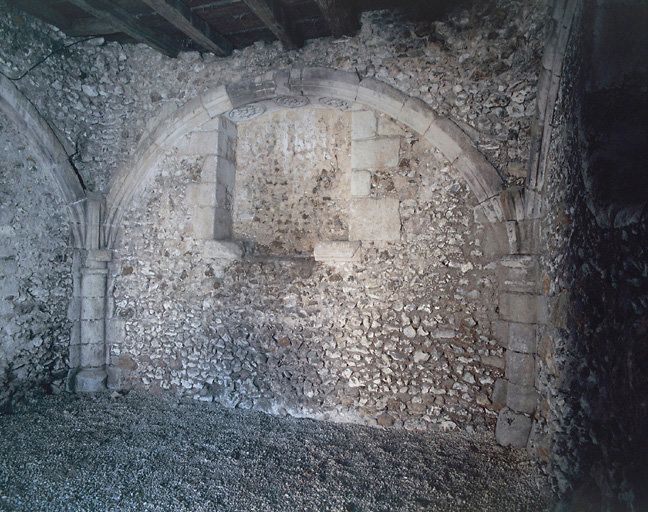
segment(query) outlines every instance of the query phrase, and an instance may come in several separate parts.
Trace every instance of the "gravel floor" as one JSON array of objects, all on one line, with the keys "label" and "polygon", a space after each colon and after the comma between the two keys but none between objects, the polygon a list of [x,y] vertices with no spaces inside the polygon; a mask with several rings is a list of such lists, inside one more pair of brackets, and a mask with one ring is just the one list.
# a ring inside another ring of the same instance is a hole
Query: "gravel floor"
[{"label": "gravel floor", "polygon": [[536,466],[522,452],[498,447],[489,433],[441,433],[423,435],[300,419],[279,418],[256,412],[225,409],[216,405],[129,393],[126,397],[64,395],[32,396],[11,415],[0,416],[0,509],[8,511],[244,511],[392,511],[548,511],[551,498]]}]

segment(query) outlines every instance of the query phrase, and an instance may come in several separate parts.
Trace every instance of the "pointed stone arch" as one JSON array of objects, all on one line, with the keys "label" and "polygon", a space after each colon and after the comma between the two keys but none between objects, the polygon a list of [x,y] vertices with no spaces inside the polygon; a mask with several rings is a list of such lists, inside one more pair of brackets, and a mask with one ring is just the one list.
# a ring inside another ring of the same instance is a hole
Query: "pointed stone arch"
[{"label": "pointed stone arch", "polygon": [[31,144],[38,161],[39,166],[49,177],[58,195],[65,204],[75,239],[77,243],[81,243],[84,223],[86,192],[61,143],[51,128],[32,104],[9,79],[0,75],[0,111],[10,119]]},{"label": "pointed stone arch", "polygon": [[250,119],[274,109],[307,106],[348,110],[356,103],[390,116],[413,130],[439,150],[467,183],[489,222],[500,222],[515,217],[521,197],[505,192],[505,183],[501,176],[475,146],[470,138],[452,121],[437,114],[422,100],[409,96],[386,84],[371,78],[360,78],[354,73],[326,68],[294,68],[269,72],[256,78],[214,88],[187,103],[171,114],[163,113],[156,119],[152,129],[143,135],[129,164],[119,169],[112,181],[107,197],[107,210],[106,237],[112,244],[124,215],[138,192],[156,172],[156,164],[167,150],[182,137],[193,131],[214,130],[220,117],[224,116],[235,122]]}]

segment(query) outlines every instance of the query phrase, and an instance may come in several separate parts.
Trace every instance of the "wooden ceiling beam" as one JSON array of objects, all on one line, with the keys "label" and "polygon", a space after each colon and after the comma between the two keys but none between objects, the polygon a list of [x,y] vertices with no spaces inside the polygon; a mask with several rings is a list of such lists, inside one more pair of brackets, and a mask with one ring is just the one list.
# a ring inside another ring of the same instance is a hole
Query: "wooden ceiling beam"
[{"label": "wooden ceiling beam", "polygon": [[110,23],[104,20],[93,17],[85,17],[71,20],[64,32],[70,37],[93,36],[109,35],[120,32],[120,30],[116,28]]},{"label": "wooden ceiling beam", "polygon": [[170,57],[176,57],[180,50],[180,44],[167,35],[155,31],[144,25],[135,17],[125,10],[120,7],[110,0],[67,0],[92,15],[106,21],[121,32],[125,33],[136,40],[144,43]]},{"label": "wooden ceiling beam", "polygon": [[202,47],[218,55],[226,56],[231,54],[233,47],[232,43],[223,36],[212,29],[208,23],[197,15],[193,13],[183,0],[141,0],[161,16]]},{"label": "wooden ceiling beam", "polygon": [[64,31],[69,25],[69,21],[55,9],[48,6],[45,2],[37,0],[7,0],[10,4],[26,12],[43,20],[48,23],[53,25]]},{"label": "wooden ceiling beam", "polygon": [[314,0],[321,11],[331,32],[334,37],[340,37],[344,35],[352,35],[358,30],[359,26],[357,15],[349,5],[349,0]]},{"label": "wooden ceiling beam", "polygon": [[242,0],[284,45],[286,48],[293,49],[300,47],[303,43],[303,41],[296,32],[294,20],[291,20],[282,4],[277,0]]}]

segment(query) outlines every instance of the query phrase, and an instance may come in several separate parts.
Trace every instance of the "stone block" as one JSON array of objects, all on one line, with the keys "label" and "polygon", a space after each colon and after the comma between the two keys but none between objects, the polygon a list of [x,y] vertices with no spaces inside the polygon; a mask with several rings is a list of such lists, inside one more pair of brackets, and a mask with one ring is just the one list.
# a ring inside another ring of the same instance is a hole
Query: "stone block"
[{"label": "stone block", "polygon": [[81,346],[77,344],[69,346],[69,368],[78,368],[81,363]]},{"label": "stone block", "polygon": [[422,135],[426,133],[433,122],[435,122],[437,117],[429,106],[423,101],[417,98],[409,98],[405,103],[397,118],[400,121],[418,133]]},{"label": "stone block", "polygon": [[216,188],[216,197],[217,205],[223,207],[227,207],[231,204],[234,193],[236,167],[234,163],[226,159],[223,159],[219,161],[217,173]]},{"label": "stone block", "polygon": [[314,249],[314,257],[316,261],[323,262],[331,262],[331,263],[355,261],[359,259],[361,243],[360,242],[338,241],[322,241],[316,243]]},{"label": "stone block", "polygon": [[79,345],[81,342],[81,324],[78,317],[72,324],[70,331],[70,346],[75,345]]},{"label": "stone block", "polygon": [[305,68],[291,72],[290,83],[290,87],[293,93],[302,94],[316,98],[330,98],[339,100],[343,100],[351,106],[357,99],[359,77],[354,73],[326,68],[313,67],[311,68]]},{"label": "stone block", "polygon": [[371,169],[389,167],[395,167],[399,164],[400,137],[385,137],[352,142],[351,159],[351,163],[352,169]]},{"label": "stone block", "polygon": [[492,334],[500,347],[507,348],[508,346],[509,326],[509,322],[503,321],[497,320],[499,321],[493,321],[491,325],[492,329]]},{"label": "stone block", "polygon": [[194,237],[197,239],[212,239],[214,235],[215,209],[210,207],[194,206],[192,214],[192,225]]},{"label": "stone block", "polygon": [[376,137],[377,132],[376,131],[377,122],[375,113],[372,111],[354,111],[352,114],[352,140],[358,140]]},{"label": "stone block", "polygon": [[399,210],[399,200],[395,198],[372,199],[366,198],[352,200],[350,205],[349,228],[349,234],[350,240],[399,241],[400,237],[401,224]]},{"label": "stone block", "polygon": [[231,238],[232,230],[232,219],[231,212],[229,208],[218,207],[214,209],[214,220],[213,239],[218,240],[225,240]]},{"label": "stone block", "polygon": [[189,135],[189,139],[186,150],[186,153],[190,155],[218,155],[219,135],[219,131],[194,131]]},{"label": "stone block", "polygon": [[508,348],[516,352],[532,354],[536,352],[536,326],[532,324],[510,323],[508,331]]},{"label": "stone block", "polygon": [[404,133],[403,128],[389,116],[383,114],[379,116],[378,123],[378,136],[402,136]]},{"label": "stone block", "polygon": [[513,411],[506,406],[500,411],[496,427],[496,439],[498,443],[504,446],[511,446],[518,449],[525,448],[530,434],[532,422],[531,418],[520,413]]},{"label": "stone block", "polygon": [[276,84],[273,72],[268,72],[261,76],[253,79],[242,81],[226,86],[227,94],[231,102],[232,108],[235,108],[244,105],[273,98],[276,94]]},{"label": "stone block", "polygon": [[384,83],[371,78],[365,78],[359,83],[357,95],[357,102],[370,107],[377,111],[384,113],[398,120],[398,116],[403,107],[407,98],[403,93]]},{"label": "stone block", "polygon": [[504,183],[502,179],[495,169],[482,154],[471,146],[470,148],[464,150],[453,163],[453,167],[456,168],[467,182],[471,190],[479,202],[495,197],[504,187]]},{"label": "stone block", "polygon": [[110,262],[112,259],[112,251],[107,249],[95,249],[91,250],[88,250],[86,257],[87,262]]},{"label": "stone block", "polygon": [[239,259],[242,257],[243,251],[241,246],[235,242],[222,240],[206,240],[203,247],[203,257],[210,259],[219,259],[230,260]]},{"label": "stone block", "polygon": [[107,346],[117,345],[123,342],[126,333],[125,326],[125,321],[117,318],[113,318],[106,322],[105,331],[106,332],[105,337]]},{"label": "stone block", "polygon": [[105,370],[102,368],[86,368],[77,373],[75,377],[74,392],[98,392],[106,389],[106,379],[107,375]]},{"label": "stone block", "polygon": [[524,199],[524,187],[512,187],[504,190],[499,194],[499,199],[502,206],[502,210],[504,214],[504,220],[511,221],[518,221],[524,219],[525,212]]},{"label": "stone block", "polygon": [[96,343],[92,344],[83,344],[79,346],[81,351],[81,362],[80,366],[84,368],[95,367],[101,366],[105,364],[105,348],[103,343]]},{"label": "stone block", "polygon": [[199,206],[216,207],[216,188],[214,183],[192,183],[187,186],[186,199],[188,206]]},{"label": "stone block", "polygon": [[82,274],[81,285],[81,297],[89,298],[91,297],[104,298],[106,289],[107,270],[101,269],[84,269]]},{"label": "stone block", "polygon": [[499,310],[500,314],[503,319],[511,322],[528,323],[537,323],[541,306],[539,296],[534,294],[530,294],[507,292],[500,293]]},{"label": "stone block", "polygon": [[216,183],[217,177],[217,173],[219,161],[219,157],[216,155],[207,155],[204,160],[201,170],[201,183]]},{"label": "stone block", "polygon": [[209,116],[213,118],[222,114],[232,109],[233,107],[226,89],[223,85],[218,87],[214,88],[201,95],[200,99],[205,110],[208,112]]},{"label": "stone block", "polygon": [[520,353],[510,350],[506,350],[506,359],[505,374],[510,383],[526,386],[531,386],[534,384],[535,376],[535,360],[533,355]]},{"label": "stone block", "polygon": [[533,414],[536,408],[538,396],[534,386],[521,386],[512,382],[509,382],[508,386],[506,402],[507,407],[514,411],[529,414]]},{"label": "stone block", "polygon": [[84,297],[81,301],[81,320],[97,320],[105,318],[105,298],[88,298]]},{"label": "stone block", "polygon": [[95,344],[99,343],[103,344],[105,339],[105,320],[82,320],[80,323],[80,333],[81,335],[80,340],[81,344],[89,344],[87,343]]},{"label": "stone block", "polygon": [[176,145],[179,140],[189,131],[193,128],[201,125],[210,119],[210,116],[203,106],[201,98],[197,97],[188,102],[174,113],[158,121],[158,127],[150,134],[156,144],[161,147]]},{"label": "stone block", "polygon": [[107,379],[106,383],[107,389],[114,390],[120,390],[124,388],[124,383],[123,372],[119,367],[110,366],[106,368]]},{"label": "stone block", "polygon": [[424,138],[440,151],[449,162],[454,162],[462,152],[463,148],[460,141],[467,135],[453,122],[444,118],[438,118],[432,123],[424,134]]},{"label": "stone block", "polygon": [[371,180],[372,176],[370,171],[353,171],[351,175],[351,196],[361,197],[369,195],[371,188]]},{"label": "stone block", "polygon": [[497,379],[494,384],[493,388],[492,403],[499,408],[506,406],[507,400],[508,382],[503,379]]}]

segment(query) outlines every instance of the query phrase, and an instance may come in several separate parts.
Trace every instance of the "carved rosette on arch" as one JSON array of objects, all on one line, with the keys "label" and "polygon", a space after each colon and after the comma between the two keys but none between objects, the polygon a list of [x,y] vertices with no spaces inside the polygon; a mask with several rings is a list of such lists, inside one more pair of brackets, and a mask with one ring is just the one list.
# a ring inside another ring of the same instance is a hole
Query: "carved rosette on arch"
[{"label": "carved rosette on arch", "polygon": [[250,104],[244,106],[238,107],[231,110],[227,115],[228,118],[233,121],[236,122],[244,121],[253,119],[265,113],[265,109],[262,105],[256,104]]},{"label": "carved rosette on arch", "polygon": [[349,101],[343,99],[332,97],[322,97],[319,99],[319,103],[325,106],[336,109],[341,110],[350,110],[352,105]]},{"label": "carved rosette on arch", "polygon": [[311,102],[308,98],[304,96],[279,96],[274,99],[274,103],[280,107],[289,108],[298,108],[307,106]]}]

